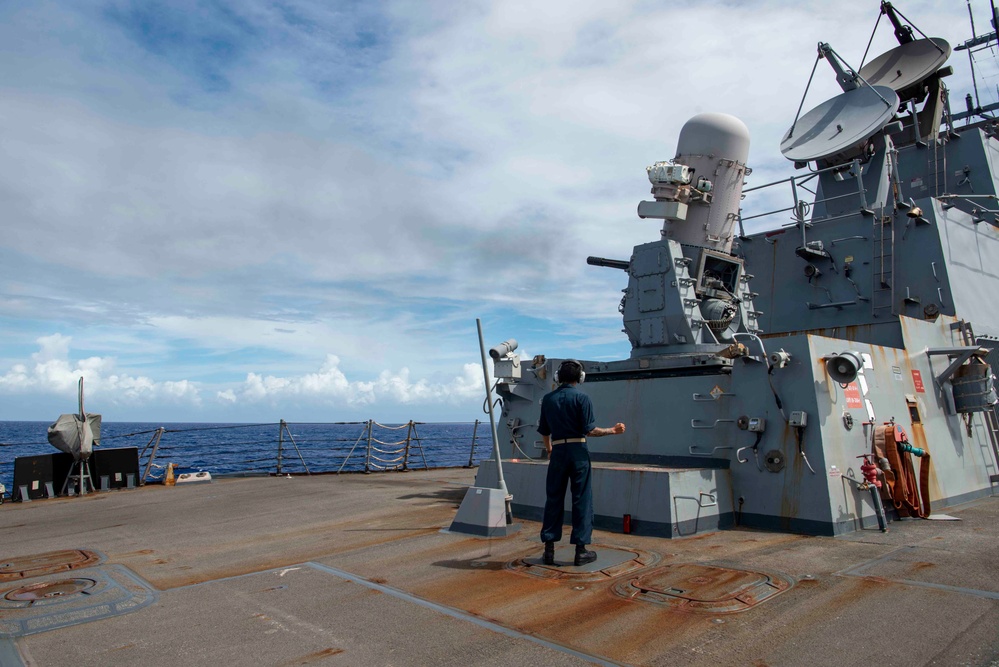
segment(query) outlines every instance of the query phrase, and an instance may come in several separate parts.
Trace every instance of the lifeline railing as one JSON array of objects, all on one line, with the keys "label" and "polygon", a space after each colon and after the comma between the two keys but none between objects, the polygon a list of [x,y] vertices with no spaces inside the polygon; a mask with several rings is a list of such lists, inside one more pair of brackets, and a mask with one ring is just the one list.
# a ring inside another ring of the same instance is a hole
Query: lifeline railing
[{"label": "lifeline railing", "polygon": [[[384,472],[457,467],[473,467],[491,454],[491,444],[478,441],[479,419],[474,422],[429,423],[412,421],[391,425],[369,420],[361,422],[294,423],[281,420],[277,423],[162,427],[115,434],[113,424],[105,424],[98,448],[137,447],[141,483],[162,481],[168,462],[183,470],[206,470],[217,476],[298,475]],[[0,452],[17,456],[54,452],[45,440],[38,442],[0,442]]]},{"label": "lifeline railing", "polygon": [[[775,181],[744,189],[743,196],[755,191],[765,190],[788,183],[793,204],[790,206],[743,217],[740,209],[738,220],[741,236],[745,237],[744,222],[751,220],[788,212],[792,212],[792,222],[783,224],[782,227],[799,227],[802,237],[802,245],[806,244],[806,229],[817,223],[827,222],[849,216],[854,212],[838,215],[827,215],[820,218],[809,218],[812,210],[816,206],[844,198],[858,197],[860,209],[867,211],[869,204],[866,197],[867,191],[863,183],[860,160],[853,160],[851,163],[836,165],[785,178]],[[850,174],[849,178],[857,188],[844,193],[819,199],[815,198],[817,193],[805,185],[823,173],[833,171]],[[812,202],[807,201],[798,194],[799,187],[814,197]]]}]

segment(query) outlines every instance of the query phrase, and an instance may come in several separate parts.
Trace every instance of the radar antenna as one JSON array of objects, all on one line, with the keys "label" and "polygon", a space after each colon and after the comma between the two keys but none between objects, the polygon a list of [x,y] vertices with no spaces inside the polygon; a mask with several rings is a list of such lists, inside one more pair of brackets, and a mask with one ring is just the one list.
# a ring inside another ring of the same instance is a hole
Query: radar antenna
[{"label": "radar antenna", "polygon": [[[939,38],[929,38],[917,27],[911,24],[902,24],[898,17],[906,18],[887,1],[881,3],[881,11],[868,45],[868,51],[882,15],[887,15],[894,28],[894,34],[900,45],[882,54],[866,65],[862,62],[859,75],[872,85],[881,85],[889,87],[896,91],[903,102],[913,98],[920,102],[925,96],[925,87],[920,85],[939,71],[951,54],[951,47],[946,40]],[[913,29],[921,35],[922,39],[914,39]]]},{"label": "radar antenna", "polygon": [[783,155],[802,167],[812,161],[839,162],[851,159],[864,148],[869,139],[888,124],[894,116],[899,105],[899,97],[891,87],[880,85],[873,85],[855,71],[826,43],[819,43],[817,59],[826,59],[836,74],[837,82],[844,92],[814,108],[803,116],[797,118],[782,140],[780,148]]}]

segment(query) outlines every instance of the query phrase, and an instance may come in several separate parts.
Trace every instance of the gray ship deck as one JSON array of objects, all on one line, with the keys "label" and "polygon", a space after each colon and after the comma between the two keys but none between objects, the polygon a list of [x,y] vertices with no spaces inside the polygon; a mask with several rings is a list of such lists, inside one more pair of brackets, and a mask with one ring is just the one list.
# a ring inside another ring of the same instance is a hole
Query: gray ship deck
[{"label": "gray ship deck", "polygon": [[[105,560],[95,566],[0,583],[1,665],[224,664],[297,665],[564,665],[585,663],[671,665],[999,665],[999,499],[993,498],[947,512],[962,520],[894,522],[886,535],[874,528],[831,539],[737,530],[671,540],[598,532],[594,536],[604,569],[638,553],[648,568],[684,562],[775,573],[791,581],[791,588],[738,613],[705,613],[619,596],[614,585],[639,575],[538,568],[537,525],[526,521],[519,535],[488,540],[445,532],[474,473],[468,469],[397,474],[219,480],[207,486],[157,487],[3,506],[0,515],[0,572],[21,557],[68,549],[91,549]],[[101,594],[59,596],[27,605],[4,602],[6,591],[30,584],[69,578],[98,581],[103,590],[134,596],[119,608],[103,603]]]}]

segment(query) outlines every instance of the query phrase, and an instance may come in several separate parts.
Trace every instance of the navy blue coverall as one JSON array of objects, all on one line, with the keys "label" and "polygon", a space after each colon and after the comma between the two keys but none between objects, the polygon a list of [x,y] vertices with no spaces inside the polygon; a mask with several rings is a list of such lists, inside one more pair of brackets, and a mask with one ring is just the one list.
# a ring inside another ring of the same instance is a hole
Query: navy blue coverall
[{"label": "navy blue coverall", "polygon": [[570,543],[578,545],[588,545],[591,540],[593,511],[591,480],[591,462],[586,442],[556,444],[559,440],[584,438],[595,426],[592,404],[588,396],[573,386],[564,384],[548,394],[542,400],[538,431],[542,435],[551,436],[552,450],[547,474],[546,491],[547,496],[540,539],[544,542],[556,542],[561,539],[564,517],[563,507],[567,485],[571,486],[572,502],[572,528]]}]

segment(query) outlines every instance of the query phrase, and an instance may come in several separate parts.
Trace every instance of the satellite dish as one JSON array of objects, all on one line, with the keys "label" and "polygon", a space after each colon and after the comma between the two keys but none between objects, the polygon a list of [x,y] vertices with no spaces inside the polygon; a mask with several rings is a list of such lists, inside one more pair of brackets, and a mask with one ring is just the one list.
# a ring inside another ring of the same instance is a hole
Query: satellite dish
[{"label": "satellite dish", "polygon": [[781,152],[787,159],[799,162],[807,162],[831,158],[861,146],[872,136],[886,126],[895,114],[899,104],[899,97],[891,88],[884,86],[862,86],[845,92],[819,105],[798,119],[794,126],[784,135],[780,145]]},{"label": "satellite dish", "polygon": [[951,47],[946,40],[939,38],[926,38],[901,44],[874,59],[860,70],[859,76],[873,86],[886,86],[897,92],[902,91],[923,81],[939,69],[948,59],[951,53]]}]

